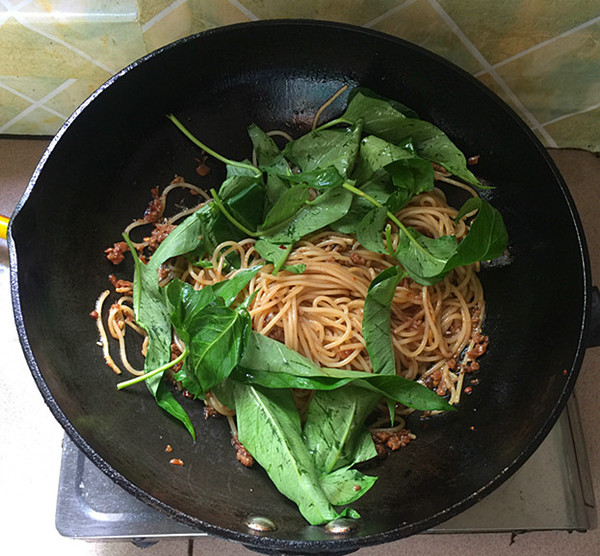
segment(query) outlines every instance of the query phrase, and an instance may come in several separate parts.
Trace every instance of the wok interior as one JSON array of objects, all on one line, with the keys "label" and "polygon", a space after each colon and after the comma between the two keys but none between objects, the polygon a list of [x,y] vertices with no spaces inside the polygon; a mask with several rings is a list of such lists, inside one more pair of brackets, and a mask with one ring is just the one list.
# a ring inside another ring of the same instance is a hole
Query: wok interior
[{"label": "wok interior", "polygon": [[[450,517],[502,482],[538,445],[565,403],[579,364],[585,293],[584,257],[568,196],[543,150],[498,100],[465,75],[436,58],[400,41],[329,24],[264,23],[204,34],[151,57],[114,80],[84,108],[63,132],[35,178],[35,186],[14,220],[12,230],[18,265],[18,301],[34,375],[53,411],[81,447],[124,487],[179,519],[210,531],[258,545],[291,541],[287,548],[307,548],[306,541],[332,540],[321,528],[307,526],[293,504],[278,494],[260,469],[247,469],[236,463],[225,421],[205,421],[201,403],[182,400],[197,427],[198,441],[194,444],[184,429],[157,408],[143,385],[117,393],[117,377],[104,364],[94,323],[89,315],[99,292],[110,287],[106,276],[116,270],[104,259],[103,250],[121,237],[122,229],[147,206],[152,186],[164,187],[177,174],[198,185],[217,186],[224,175],[220,169],[201,179],[194,171],[199,153],[164,117],[172,112],[218,152],[235,159],[249,158],[251,146],[244,129],[253,121],[266,130],[283,129],[296,135],[307,130],[317,108],[343,84],[365,86],[407,105],[443,129],[467,155],[481,155],[474,173],[496,188],[483,193],[502,213],[509,232],[509,254],[480,272],[489,307],[484,331],[490,335],[490,348],[481,361],[480,382],[460,404],[458,413],[410,423],[419,440],[385,459],[367,465],[366,470],[381,477],[369,493],[353,505],[364,518],[349,539],[333,539],[333,546],[376,542],[414,533]],[[270,517],[279,526],[270,539],[249,536],[244,521],[255,515]],[[344,97],[325,113],[326,118],[338,113],[344,106]],[[180,469],[167,463],[175,455],[186,464]],[[165,444],[173,445],[173,455],[165,454]]]}]

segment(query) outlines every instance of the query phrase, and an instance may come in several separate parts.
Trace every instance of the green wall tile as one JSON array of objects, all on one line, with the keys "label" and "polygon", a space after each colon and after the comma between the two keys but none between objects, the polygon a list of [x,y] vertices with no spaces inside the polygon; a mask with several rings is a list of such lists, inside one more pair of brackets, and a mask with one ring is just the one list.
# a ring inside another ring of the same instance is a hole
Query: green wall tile
[{"label": "green wall tile", "polygon": [[21,118],[3,132],[9,134],[30,135],[53,135],[59,129],[63,122],[63,119],[41,108],[37,108],[26,114]]},{"label": "green wall tile", "polygon": [[600,2],[596,0],[515,0],[489,1],[473,0],[438,0],[438,2],[453,20],[464,32],[471,41],[491,64],[500,62],[533,46],[556,36],[600,15]]},{"label": "green wall tile", "polygon": [[6,76],[0,76],[0,85],[5,85],[18,92],[35,101],[40,100],[57,88],[66,80],[62,77],[32,76],[21,76],[10,75]]},{"label": "green wall tile", "polygon": [[0,50],[3,54],[0,58],[0,75],[33,76],[64,77],[80,76],[95,79],[101,82],[110,77],[111,71],[84,57],[72,49],[50,38],[25,27],[14,20],[9,20],[0,27]]},{"label": "green wall tile", "polygon": [[553,136],[559,145],[566,146],[588,150],[600,153],[600,107],[580,114],[570,116],[543,127]]},{"label": "green wall tile", "polygon": [[142,25],[146,23],[173,4],[174,0],[138,0],[139,20]]},{"label": "green wall tile", "polygon": [[497,73],[535,117],[543,124],[558,117],[583,110],[597,103],[600,98],[600,22],[557,40],[497,68]]},{"label": "green wall tile", "polygon": [[415,43],[451,61],[469,72],[474,73],[481,70],[481,64],[465,46],[440,15],[426,0],[420,0],[406,5],[406,7],[396,12],[377,24],[373,28],[407,40]]},{"label": "green wall tile", "polygon": [[299,18],[324,19],[355,24],[364,24],[403,3],[403,0],[354,0],[350,2],[346,0],[237,0],[247,9],[260,19],[275,18]]},{"label": "green wall tile", "polygon": [[[5,124],[17,116],[26,109],[30,107],[31,103],[17,95],[5,89],[1,85],[2,81],[0,78],[0,129],[2,129]],[[6,131],[2,131],[3,133],[7,133]]]},{"label": "green wall tile", "polygon": [[83,78],[75,80],[45,103],[45,106],[68,116],[89,96],[98,88],[99,84],[95,81],[88,80]]}]

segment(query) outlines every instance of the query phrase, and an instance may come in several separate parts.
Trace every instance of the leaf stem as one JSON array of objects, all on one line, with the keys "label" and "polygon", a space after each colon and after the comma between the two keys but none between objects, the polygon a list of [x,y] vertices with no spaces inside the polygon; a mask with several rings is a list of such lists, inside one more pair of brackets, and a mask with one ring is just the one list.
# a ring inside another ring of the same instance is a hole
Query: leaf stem
[{"label": "leaf stem", "polygon": [[215,203],[219,209],[228,220],[236,227],[246,234],[251,237],[258,237],[258,234],[250,230],[238,221],[229,212],[226,208],[223,202],[219,197],[215,189],[211,189],[210,192],[213,198]]},{"label": "leaf stem", "polygon": [[262,172],[258,168],[250,164],[229,159],[221,155],[209,147],[193,135],[173,114],[168,114],[167,116],[184,135],[197,146],[215,158],[226,164],[252,171],[256,177],[262,177]]},{"label": "leaf stem", "polygon": [[[390,211],[386,209],[386,213],[388,218],[397,225],[400,230],[406,235],[410,242],[414,244],[416,248],[425,253],[430,254],[414,237],[395,215]],[[368,194],[353,186],[347,182],[343,182],[342,187],[363,198],[378,208],[385,208],[385,206]]]},{"label": "leaf stem", "polygon": [[340,117],[329,121],[319,126],[312,130],[313,131],[319,131],[333,127],[336,125],[341,124],[351,125],[352,123]]},{"label": "leaf stem", "polygon": [[117,390],[120,390],[129,386],[136,384],[167,370],[183,360],[187,356],[188,352],[187,347],[185,347],[183,352],[176,358],[160,367],[142,375],[136,377],[127,381],[124,381],[117,384]]}]

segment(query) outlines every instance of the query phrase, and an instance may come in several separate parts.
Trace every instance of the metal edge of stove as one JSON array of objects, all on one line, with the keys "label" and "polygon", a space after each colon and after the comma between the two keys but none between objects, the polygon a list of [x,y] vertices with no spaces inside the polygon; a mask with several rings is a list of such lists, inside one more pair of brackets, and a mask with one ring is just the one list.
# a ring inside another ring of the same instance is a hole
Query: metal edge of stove
[{"label": "metal edge of stove", "polygon": [[[552,431],[533,455],[518,471],[494,492],[461,514],[425,532],[431,534],[540,531],[548,530],[586,531],[597,527],[597,516],[591,474],[581,427],[576,399],[572,396]],[[135,498],[113,482],[103,473],[65,436],[63,445],[55,524],[59,533],[66,537],[92,541],[129,540],[139,545],[162,539],[194,539],[206,536],[205,533],[173,520]],[[546,488],[551,484],[562,488]]]}]

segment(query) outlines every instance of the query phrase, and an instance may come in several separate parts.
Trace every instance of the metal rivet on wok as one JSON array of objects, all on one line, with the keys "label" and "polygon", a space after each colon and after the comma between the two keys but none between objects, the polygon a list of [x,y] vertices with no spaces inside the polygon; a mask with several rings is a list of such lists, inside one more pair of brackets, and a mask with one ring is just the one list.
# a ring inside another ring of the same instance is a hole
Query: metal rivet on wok
[{"label": "metal rivet on wok", "polygon": [[325,531],[332,534],[346,534],[350,532],[357,527],[357,522],[354,520],[339,518],[331,521],[324,526]]},{"label": "metal rivet on wok", "polygon": [[255,531],[260,532],[268,532],[273,531],[277,529],[276,525],[269,519],[264,517],[256,516],[249,518],[246,522],[247,527]]}]

